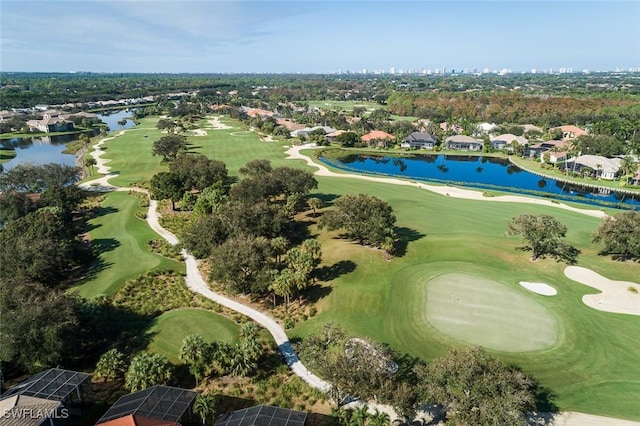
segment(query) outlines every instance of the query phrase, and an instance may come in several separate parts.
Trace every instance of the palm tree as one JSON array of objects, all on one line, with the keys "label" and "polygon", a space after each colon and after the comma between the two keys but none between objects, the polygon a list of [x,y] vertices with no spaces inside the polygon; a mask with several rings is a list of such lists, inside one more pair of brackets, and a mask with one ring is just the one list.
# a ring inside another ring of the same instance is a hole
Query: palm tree
[{"label": "palm tree", "polygon": [[97,165],[97,161],[96,159],[92,157],[89,157],[84,160],[84,165],[85,167],[89,167],[91,171],[91,174],[93,174],[93,166]]},{"label": "palm tree", "polygon": [[395,248],[395,240],[392,236],[388,236],[386,237],[385,237],[380,246],[380,247],[384,252],[385,256],[385,260],[387,260],[388,261],[391,257]]},{"label": "palm tree", "polygon": [[233,347],[230,362],[230,374],[237,376],[245,376],[249,374],[257,368],[257,364],[252,353],[241,345],[237,344]]},{"label": "palm tree", "polygon": [[390,425],[390,418],[388,414],[384,412],[380,411],[376,409],[374,414],[370,415],[370,419],[369,426],[386,426]]},{"label": "palm tree", "polygon": [[365,403],[365,405],[358,407],[353,410],[353,413],[351,418],[355,426],[365,426],[367,420],[370,416],[368,412],[368,407]]},{"label": "palm tree", "polygon": [[157,384],[165,384],[173,377],[173,367],[165,357],[159,354],[150,355],[144,352],[137,355],[133,358],[125,376],[125,387],[132,392],[142,390]]},{"label": "palm tree", "polygon": [[188,335],[183,341],[180,351],[179,358],[183,361],[190,365],[189,370],[191,374],[193,374],[196,380],[196,387],[205,375],[206,365],[209,358],[210,347],[204,340],[202,336],[196,335]]},{"label": "palm tree", "polygon": [[123,354],[118,350],[114,348],[104,353],[100,358],[96,366],[96,375],[104,378],[105,383],[109,379],[115,379],[124,374],[125,368],[125,363]]},{"label": "palm tree", "polygon": [[215,396],[211,394],[207,393],[201,393],[196,396],[192,410],[197,415],[202,419],[202,424],[205,425],[207,419],[212,419],[216,416],[215,401]]},{"label": "palm tree", "polygon": [[629,176],[632,176],[637,169],[637,166],[633,158],[629,154],[622,159],[620,167],[620,171],[621,175],[625,178],[625,183]]},{"label": "palm tree", "polygon": [[317,197],[312,197],[307,200],[307,205],[313,210],[313,214],[314,218],[316,214],[316,210],[322,208],[323,203],[321,199]]},{"label": "palm tree", "polygon": [[289,241],[284,237],[277,237],[270,240],[270,244],[274,251],[276,258],[276,263],[280,264],[281,257],[286,251],[289,246]]}]

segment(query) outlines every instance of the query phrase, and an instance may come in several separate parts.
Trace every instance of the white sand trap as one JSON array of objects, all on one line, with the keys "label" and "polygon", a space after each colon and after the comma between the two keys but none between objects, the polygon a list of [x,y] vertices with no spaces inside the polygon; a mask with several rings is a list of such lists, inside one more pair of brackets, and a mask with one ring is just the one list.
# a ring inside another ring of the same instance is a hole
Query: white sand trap
[{"label": "white sand trap", "polygon": [[215,117],[210,120],[207,122],[211,125],[212,129],[217,130],[231,129],[232,127],[222,123],[219,117]]},{"label": "white sand trap", "polygon": [[[602,291],[598,294],[592,294],[583,296],[582,300],[587,306],[601,311],[634,315],[640,315],[640,285],[636,283],[625,281],[617,281],[611,280],[587,268],[575,266],[567,266],[564,271],[565,275],[570,279]],[[632,292],[628,289],[636,289]]]},{"label": "white sand trap", "polygon": [[207,136],[207,132],[205,130],[201,129],[194,129],[190,131],[192,132],[194,136]]},{"label": "white sand trap", "polygon": [[547,284],[543,283],[526,282],[520,281],[519,284],[526,289],[541,295],[548,296],[553,296],[557,294],[557,290],[553,287]]}]

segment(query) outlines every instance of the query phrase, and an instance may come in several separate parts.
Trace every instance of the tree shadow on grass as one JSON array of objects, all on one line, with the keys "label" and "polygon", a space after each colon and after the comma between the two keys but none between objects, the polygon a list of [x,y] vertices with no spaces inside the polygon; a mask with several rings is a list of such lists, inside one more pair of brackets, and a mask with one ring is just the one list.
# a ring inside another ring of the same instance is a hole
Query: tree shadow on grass
[{"label": "tree shadow on grass", "polygon": [[314,303],[330,294],[333,289],[329,286],[325,286],[317,283],[308,287],[305,293],[306,299],[311,302]]},{"label": "tree shadow on grass", "polygon": [[338,197],[339,199],[339,195],[335,194],[315,193],[310,195],[311,197],[315,197],[320,199],[325,207],[333,205],[333,203]]},{"label": "tree shadow on grass", "polygon": [[325,266],[318,268],[316,273],[318,278],[323,281],[330,281],[335,279],[343,275],[353,272],[356,268],[357,265],[351,260],[342,260],[337,262],[330,266]]},{"label": "tree shadow on grass", "polygon": [[95,218],[105,216],[109,214],[116,213],[120,210],[119,209],[115,207],[111,206],[107,206],[103,207],[98,207],[94,208],[91,210],[91,214],[92,218]]},{"label": "tree shadow on grass", "polygon": [[97,258],[101,254],[115,249],[121,245],[119,241],[113,238],[100,238],[91,240],[90,245],[91,245],[91,249]]},{"label": "tree shadow on grass", "polygon": [[417,231],[416,230],[404,227],[397,227],[394,229],[399,238],[395,245],[394,255],[397,257],[401,257],[406,254],[409,243],[416,241],[426,236],[426,235]]}]

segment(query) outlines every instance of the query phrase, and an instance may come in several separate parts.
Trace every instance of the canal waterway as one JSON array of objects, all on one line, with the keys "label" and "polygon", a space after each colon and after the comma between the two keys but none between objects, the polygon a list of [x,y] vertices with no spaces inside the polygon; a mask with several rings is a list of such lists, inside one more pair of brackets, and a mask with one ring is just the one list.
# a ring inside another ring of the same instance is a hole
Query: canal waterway
[{"label": "canal waterway", "polygon": [[605,188],[593,188],[541,176],[524,170],[502,158],[468,155],[420,155],[408,157],[401,157],[377,155],[362,155],[358,154],[336,159],[321,158],[322,161],[342,170],[364,174],[384,175],[454,185],[473,187],[483,189],[524,194],[609,207],[636,209],[640,208],[640,194],[630,194]]},{"label": "canal waterway", "polygon": [[[15,150],[16,156],[9,161],[3,163],[4,170],[8,170],[22,163],[42,164],[55,163],[73,166],[76,164],[76,160],[75,155],[62,153],[66,148],[66,144],[75,140],[79,137],[77,133],[72,135],[57,135],[27,138],[17,138],[2,140],[0,142],[2,148]],[[118,121],[131,117],[132,110],[121,110],[108,113],[101,113],[96,116],[107,125],[111,131],[117,131],[135,126],[134,120],[128,120],[124,127],[117,124]]]}]

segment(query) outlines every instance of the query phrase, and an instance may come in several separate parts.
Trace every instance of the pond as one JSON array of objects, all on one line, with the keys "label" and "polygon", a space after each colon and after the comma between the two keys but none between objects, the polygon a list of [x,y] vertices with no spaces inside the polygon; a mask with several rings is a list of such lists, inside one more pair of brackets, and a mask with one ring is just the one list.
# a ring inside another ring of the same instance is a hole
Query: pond
[{"label": "pond", "polygon": [[[78,139],[78,134],[72,135],[58,135],[29,138],[16,138],[0,141],[0,146],[5,149],[14,149],[16,152],[16,156],[10,160],[2,164],[5,171],[23,163],[43,164],[50,163],[55,163],[73,166],[77,163],[75,155],[62,153],[66,148],[67,143]],[[117,125],[118,121],[131,117],[132,110],[129,109],[97,114],[98,118],[105,123],[113,131],[117,131],[135,126],[134,122],[130,120],[123,126]]]},{"label": "pond", "polygon": [[636,208],[640,207],[640,194],[630,195],[626,193],[608,189],[600,189],[562,182],[552,178],[542,177],[511,164],[508,159],[469,155],[422,155],[407,157],[399,157],[371,155],[352,155],[338,159],[320,158],[323,162],[343,170],[365,174],[385,175],[454,185],[466,186],[489,190],[503,191],[585,203],[609,207]]}]

